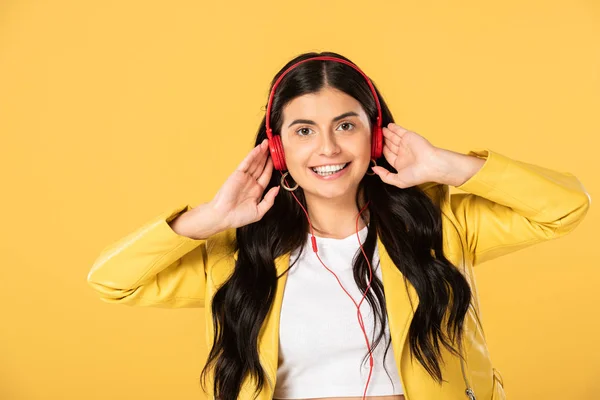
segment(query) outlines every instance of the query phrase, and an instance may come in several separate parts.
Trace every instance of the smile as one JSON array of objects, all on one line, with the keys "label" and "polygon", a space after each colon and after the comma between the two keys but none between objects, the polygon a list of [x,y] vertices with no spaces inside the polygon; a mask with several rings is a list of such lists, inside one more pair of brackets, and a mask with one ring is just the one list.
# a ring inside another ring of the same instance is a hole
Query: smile
[{"label": "smile", "polygon": [[334,165],[329,165],[321,167],[313,167],[309,168],[313,173],[317,177],[321,179],[330,180],[335,179],[343,175],[347,169],[351,162],[346,163]]}]

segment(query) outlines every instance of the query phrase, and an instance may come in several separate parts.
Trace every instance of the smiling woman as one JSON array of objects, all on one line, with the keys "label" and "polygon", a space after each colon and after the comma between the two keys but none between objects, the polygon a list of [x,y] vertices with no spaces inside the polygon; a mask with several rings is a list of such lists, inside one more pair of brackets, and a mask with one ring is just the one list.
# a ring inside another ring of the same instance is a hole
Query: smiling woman
[{"label": "smiling woman", "polygon": [[[371,158],[371,126],[370,119],[359,101],[343,91],[330,86],[325,86],[318,91],[299,96],[291,100],[283,109],[283,117],[282,126],[287,127],[281,134],[287,169],[297,184],[301,187],[307,203],[310,218],[321,230],[335,234],[338,228],[342,235],[353,230],[352,224],[356,207],[354,195],[369,166]],[[349,215],[338,215],[345,210]],[[340,221],[347,221],[344,226],[340,226]]]},{"label": "smiling woman", "polygon": [[[471,151],[466,155],[437,148],[421,136],[393,123],[393,115],[370,79],[344,56],[328,53],[305,53],[290,61],[272,80],[267,112],[255,136],[255,146],[209,202],[193,208],[185,203],[168,210],[126,237],[105,248],[88,275],[88,281],[105,302],[163,307],[206,307],[208,358],[201,375],[201,385],[211,399],[336,399],[416,400],[425,399],[505,399],[502,377],[492,363],[480,320],[473,266],[536,243],[561,237],[574,230],[588,212],[590,197],[576,177],[509,158],[490,149]],[[449,195],[449,185],[454,185],[466,193]],[[292,188],[287,177],[297,182]]]}]

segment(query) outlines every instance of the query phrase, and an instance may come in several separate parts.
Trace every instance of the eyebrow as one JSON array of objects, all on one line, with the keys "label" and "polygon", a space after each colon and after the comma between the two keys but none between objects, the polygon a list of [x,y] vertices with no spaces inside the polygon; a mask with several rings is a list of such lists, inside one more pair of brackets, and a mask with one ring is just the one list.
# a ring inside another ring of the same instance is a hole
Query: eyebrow
[{"label": "eyebrow", "polygon": [[[307,124],[316,125],[315,121],[304,119],[296,119],[288,125],[288,128],[295,124],[304,123],[302,124]],[[359,116],[359,114],[353,111],[349,112],[347,112],[333,118],[332,121],[335,122],[346,117],[351,116]]]}]

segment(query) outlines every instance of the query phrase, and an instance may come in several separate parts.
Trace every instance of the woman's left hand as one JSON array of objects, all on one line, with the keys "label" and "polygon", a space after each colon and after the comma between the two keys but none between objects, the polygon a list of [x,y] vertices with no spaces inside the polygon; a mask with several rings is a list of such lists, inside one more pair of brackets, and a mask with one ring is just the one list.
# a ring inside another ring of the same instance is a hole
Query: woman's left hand
[{"label": "woman's left hand", "polygon": [[388,127],[383,127],[384,143],[383,154],[386,160],[396,169],[397,173],[393,173],[380,166],[372,167],[372,170],[386,183],[402,188],[406,188],[424,183],[433,181],[437,174],[438,148],[434,146],[426,139],[418,134],[393,123],[389,123]]}]

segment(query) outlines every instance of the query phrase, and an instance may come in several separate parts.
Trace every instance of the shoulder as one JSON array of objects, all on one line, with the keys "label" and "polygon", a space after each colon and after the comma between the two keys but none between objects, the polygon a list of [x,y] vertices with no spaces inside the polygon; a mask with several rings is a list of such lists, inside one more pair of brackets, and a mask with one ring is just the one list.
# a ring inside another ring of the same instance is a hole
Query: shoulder
[{"label": "shoulder", "polygon": [[463,234],[454,214],[452,210],[450,188],[448,185],[434,182],[428,182],[417,186],[432,200],[432,202],[440,209],[445,251],[450,255],[462,255],[463,251],[461,235]]},{"label": "shoulder", "polygon": [[230,228],[213,235],[208,238],[206,242],[206,247],[209,257],[218,258],[226,256],[232,256],[235,250],[236,246],[236,228]]},{"label": "shoulder", "polygon": [[445,184],[441,184],[436,182],[427,182],[416,186],[421,190],[432,200],[434,204],[440,207],[444,206],[448,204],[450,200],[450,195],[449,186]]},{"label": "shoulder", "polygon": [[206,241],[206,256],[207,254],[206,271],[207,277],[211,285],[211,291],[225,282],[229,278],[235,267],[235,260],[237,259],[236,246],[236,228],[231,228],[212,235]]}]

